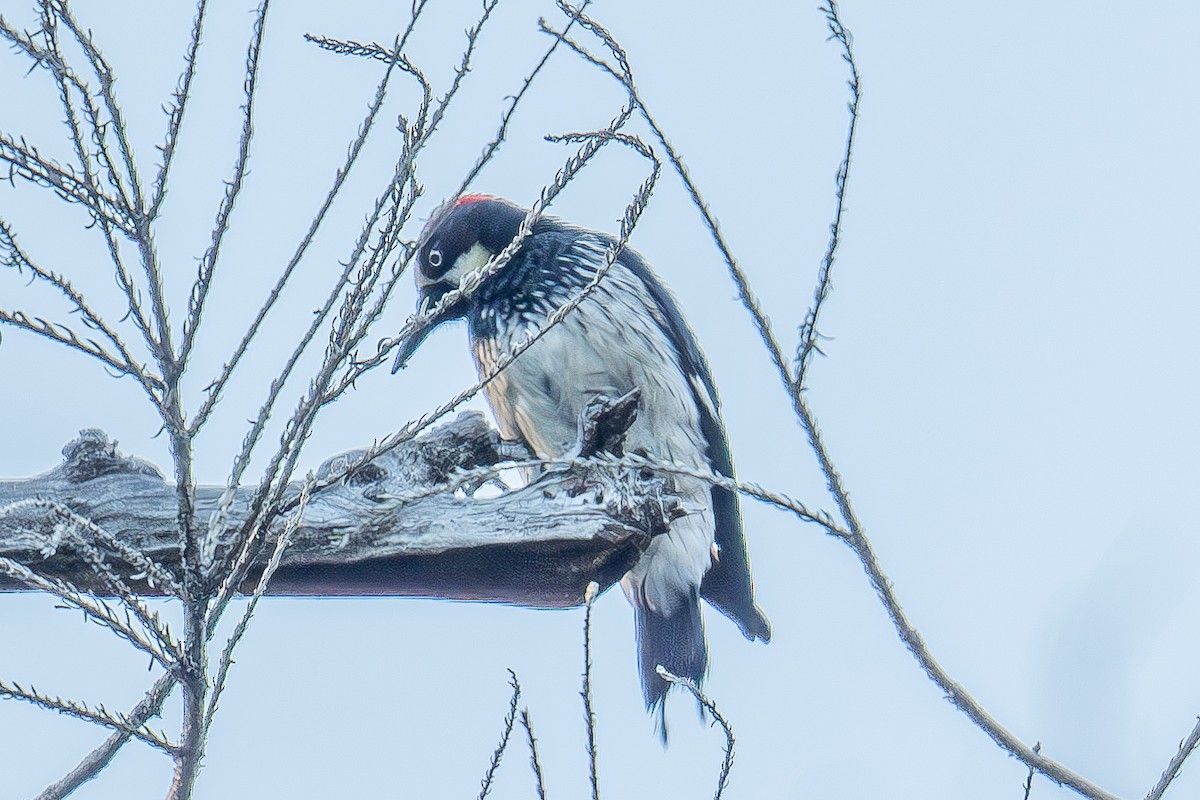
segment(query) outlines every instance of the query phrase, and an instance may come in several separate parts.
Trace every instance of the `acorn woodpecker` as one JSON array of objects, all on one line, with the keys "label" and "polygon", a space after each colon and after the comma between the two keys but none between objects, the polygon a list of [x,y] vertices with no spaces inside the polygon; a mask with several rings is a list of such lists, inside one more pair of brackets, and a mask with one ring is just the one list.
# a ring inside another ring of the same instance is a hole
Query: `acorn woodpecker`
[{"label": "acorn woodpecker", "polygon": [[[595,395],[621,396],[636,387],[642,392],[639,413],[626,438],[625,449],[732,477],[733,466],[710,369],[674,298],[639,254],[626,246],[590,296],[490,382],[484,389],[503,437],[523,443],[540,458],[560,457],[576,442],[579,413]],[[735,622],[748,639],[770,640],[770,625],[755,603],[736,492],[685,476],[674,480],[686,514],[673,522],[669,532],[656,536],[621,584],[635,611],[642,688],[648,710],[660,712],[669,684],[655,671],[658,665],[700,684],[707,669],[707,651],[699,603],[701,596]],[[430,331],[443,321],[467,318],[475,363],[481,376],[488,374],[497,359],[591,281],[602,267],[613,236],[542,216],[509,264],[487,279],[469,298],[456,302],[402,344],[393,372],[406,362]],[[426,311],[514,240],[527,210],[505,199],[469,194],[446,204],[433,215],[419,241],[416,274],[421,309]]]}]

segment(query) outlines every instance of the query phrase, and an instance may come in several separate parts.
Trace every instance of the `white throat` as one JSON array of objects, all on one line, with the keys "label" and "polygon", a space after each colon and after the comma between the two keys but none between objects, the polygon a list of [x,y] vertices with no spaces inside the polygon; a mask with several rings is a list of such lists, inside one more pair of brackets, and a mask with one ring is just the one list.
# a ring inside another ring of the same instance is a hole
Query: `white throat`
[{"label": "white throat", "polygon": [[460,286],[464,277],[472,272],[479,270],[493,257],[493,253],[477,242],[468,250],[459,256],[449,271],[440,279],[456,287]]}]

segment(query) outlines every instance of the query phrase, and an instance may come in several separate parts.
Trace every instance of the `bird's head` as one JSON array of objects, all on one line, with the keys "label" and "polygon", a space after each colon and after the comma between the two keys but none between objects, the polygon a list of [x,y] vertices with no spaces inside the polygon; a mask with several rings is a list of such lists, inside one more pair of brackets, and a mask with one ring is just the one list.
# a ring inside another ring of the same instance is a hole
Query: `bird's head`
[{"label": "bird's head", "polygon": [[[459,288],[464,277],[482,267],[514,239],[527,211],[507,200],[486,195],[466,195],[441,206],[428,221],[419,239],[415,270],[418,293],[418,319],[423,318],[436,307],[446,294]],[[403,367],[425,338],[441,323],[466,316],[470,300],[461,300],[444,308],[435,316],[427,318],[400,347],[392,372]]]}]

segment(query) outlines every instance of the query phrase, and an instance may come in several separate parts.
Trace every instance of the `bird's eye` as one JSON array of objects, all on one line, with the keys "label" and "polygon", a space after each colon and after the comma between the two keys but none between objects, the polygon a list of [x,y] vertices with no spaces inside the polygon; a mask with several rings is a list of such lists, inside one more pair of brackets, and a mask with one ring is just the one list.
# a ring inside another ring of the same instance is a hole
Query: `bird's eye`
[{"label": "bird's eye", "polygon": [[428,264],[433,268],[439,268],[442,264],[443,259],[441,251],[437,249],[433,249],[428,252],[427,258]]}]

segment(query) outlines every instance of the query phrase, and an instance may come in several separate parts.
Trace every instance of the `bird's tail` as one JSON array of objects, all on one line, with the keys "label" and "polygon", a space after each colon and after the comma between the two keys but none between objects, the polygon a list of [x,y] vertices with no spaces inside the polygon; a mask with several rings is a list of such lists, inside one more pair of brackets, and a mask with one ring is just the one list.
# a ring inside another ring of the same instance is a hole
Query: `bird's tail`
[{"label": "bird's tail", "polygon": [[657,724],[665,744],[667,734],[665,720],[665,697],[670,686],[669,682],[659,675],[657,669],[659,664],[676,676],[688,678],[698,685],[702,682],[707,668],[707,650],[699,603],[697,599],[679,605],[671,615],[662,615],[639,604],[635,605],[635,616],[639,649],[639,664],[643,693],[647,708],[652,714],[656,712]]}]

